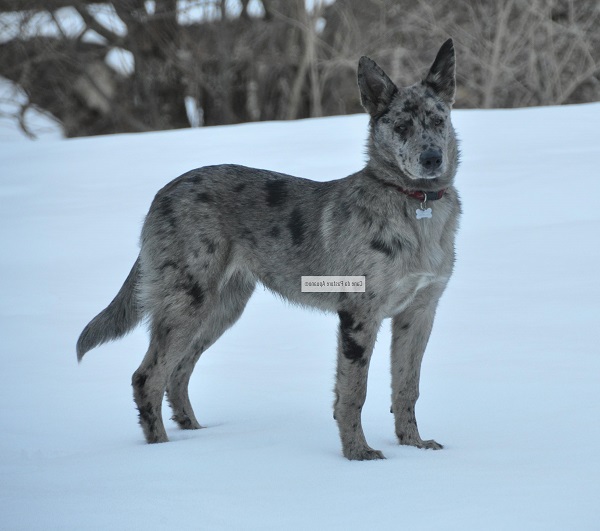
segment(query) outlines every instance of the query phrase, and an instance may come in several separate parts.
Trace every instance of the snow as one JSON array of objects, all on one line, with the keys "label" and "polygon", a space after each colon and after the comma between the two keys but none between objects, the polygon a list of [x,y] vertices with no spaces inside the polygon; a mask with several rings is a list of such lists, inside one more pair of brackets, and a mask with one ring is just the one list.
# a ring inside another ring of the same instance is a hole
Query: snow
[{"label": "snow", "polygon": [[241,529],[590,530],[599,528],[600,460],[600,360],[598,342],[600,283],[600,180],[598,176],[600,103],[556,108],[454,112],[454,122],[462,141],[462,162],[457,181],[464,205],[455,274],[441,303],[424,363],[417,412],[422,436],[446,444],[442,452],[425,451],[396,445],[389,407],[389,323],[382,328],[373,358],[363,422],[368,441],[388,457],[384,462],[349,462],[343,458],[332,413],[336,318],[292,307],[259,288],[238,323],[201,358],[191,383],[191,398],[205,430],[184,433],[168,422],[169,444],[145,445],[131,397],[130,378],[148,345],[146,331],[141,327],[123,340],[92,350],[78,367],[74,344],[83,326],[114,297],[136,256],[140,225],[155,192],[169,180],[196,166],[229,162],[262,167],[321,180],[339,178],[360,168],[364,160],[366,115],[67,140],[0,141],[0,333],[3,341],[0,350],[0,528],[13,530],[150,529]]}]

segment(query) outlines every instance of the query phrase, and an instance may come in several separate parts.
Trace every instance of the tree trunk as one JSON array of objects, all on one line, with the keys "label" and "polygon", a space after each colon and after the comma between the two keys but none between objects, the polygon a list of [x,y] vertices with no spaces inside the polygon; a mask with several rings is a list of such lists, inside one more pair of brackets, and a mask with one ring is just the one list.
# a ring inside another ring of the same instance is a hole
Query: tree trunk
[{"label": "tree trunk", "polygon": [[113,3],[119,16],[127,26],[126,48],[132,52],[135,64],[133,76],[133,91],[132,98],[133,114],[151,130],[190,127],[185,108],[185,95],[182,76],[177,63],[178,27],[177,23],[176,0],[156,0],[154,15],[147,15],[143,0],[126,0]]}]

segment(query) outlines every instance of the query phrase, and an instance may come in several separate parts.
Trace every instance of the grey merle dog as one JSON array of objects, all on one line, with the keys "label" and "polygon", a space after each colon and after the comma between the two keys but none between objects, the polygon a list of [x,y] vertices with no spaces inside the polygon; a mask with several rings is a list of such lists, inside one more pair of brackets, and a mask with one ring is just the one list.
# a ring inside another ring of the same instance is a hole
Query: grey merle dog
[{"label": "grey merle dog", "polygon": [[[160,409],[166,391],[175,422],[183,429],[200,429],[188,396],[189,379],[200,356],[238,319],[258,282],[296,304],[338,313],[339,321],[334,416],[339,428],[344,457],[354,460],[382,459],[384,455],[367,444],[361,424],[361,412],[366,396],[368,368],[376,337],[383,319],[392,318],[392,409],[399,444],[440,450],[441,444],[420,438],[415,416],[422,357],[431,332],[436,307],[452,273],[455,257],[454,242],[460,211],[459,198],[453,184],[458,162],[457,142],[450,117],[455,91],[455,55],[452,39],[443,44],[425,78],[412,86],[399,89],[373,60],[362,56],[358,66],[358,82],[362,104],[370,116],[367,163],[363,170],[337,181],[317,182],[269,171],[233,165],[210,166],[190,171],[166,185],[156,195],[144,222],[139,256],[115,299],[85,327],[77,343],[77,359],[99,344],[122,336],[147,317],[150,331],[150,348],[131,379],[142,428],[149,444],[168,441]],[[301,291],[301,275],[365,275],[366,287],[363,293],[310,293]]]}]

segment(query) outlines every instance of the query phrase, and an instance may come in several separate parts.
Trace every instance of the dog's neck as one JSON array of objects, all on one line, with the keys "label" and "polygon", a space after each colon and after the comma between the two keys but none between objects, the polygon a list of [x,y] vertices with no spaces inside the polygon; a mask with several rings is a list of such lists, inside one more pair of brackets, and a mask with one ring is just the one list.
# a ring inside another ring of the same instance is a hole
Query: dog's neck
[{"label": "dog's neck", "polygon": [[393,183],[378,177],[371,172],[366,172],[367,176],[383,185],[390,187],[400,192],[409,197],[419,200],[420,202],[429,201],[433,201],[441,199],[444,195],[446,191],[446,188],[435,191],[413,190],[406,189]]}]

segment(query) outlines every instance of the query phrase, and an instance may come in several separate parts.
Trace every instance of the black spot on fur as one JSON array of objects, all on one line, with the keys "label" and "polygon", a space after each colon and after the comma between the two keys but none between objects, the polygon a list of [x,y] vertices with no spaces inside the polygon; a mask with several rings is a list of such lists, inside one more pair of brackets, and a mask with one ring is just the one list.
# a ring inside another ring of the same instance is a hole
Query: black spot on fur
[{"label": "black spot on fur", "polygon": [[353,331],[361,331],[363,328],[363,322],[355,322],[354,317],[348,311],[341,310],[337,313],[340,319],[340,323],[341,327],[345,329],[349,329]]},{"label": "black spot on fur", "polygon": [[175,213],[173,207],[171,198],[168,196],[163,196],[158,202],[158,210],[161,217],[167,222],[170,228],[174,228],[176,224]]},{"label": "black spot on fur", "polygon": [[214,254],[216,250],[217,247],[216,242],[215,242],[211,240],[207,240],[204,242],[206,245],[206,249],[209,254]]},{"label": "black spot on fur", "polygon": [[405,331],[409,329],[411,325],[409,322],[408,322],[401,325],[400,329]]},{"label": "black spot on fur", "polygon": [[172,268],[176,270],[180,267],[178,265],[175,261],[171,260],[167,260],[162,264],[161,265],[159,268],[160,271],[164,271],[167,268]]},{"label": "black spot on fur", "polygon": [[159,201],[159,210],[161,214],[165,217],[172,217],[174,214],[174,210],[173,210],[171,198],[168,196],[163,196]]},{"label": "black spot on fur", "polygon": [[339,207],[336,213],[338,217],[342,220],[347,220],[352,214],[352,212],[349,206],[346,202],[342,202],[339,206]]},{"label": "black spot on fur", "polygon": [[342,348],[344,356],[352,362],[354,363],[358,363],[362,365],[366,365],[366,360],[363,359],[363,355],[365,351],[365,348],[357,343],[351,336],[342,332]]},{"label": "black spot on fur", "polygon": [[409,100],[405,102],[403,107],[402,110],[404,112],[412,115],[416,115],[419,109],[418,105],[414,102]]},{"label": "black spot on fur", "polygon": [[246,185],[245,183],[240,183],[233,188],[234,192],[239,193],[243,191]]},{"label": "black spot on fur", "polygon": [[278,237],[280,234],[280,227],[276,225],[274,225],[271,229],[269,233],[270,236],[274,238]]},{"label": "black spot on fur", "polygon": [[139,417],[140,423],[150,427],[154,427],[157,420],[157,418],[154,412],[150,403],[147,403],[138,407]]},{"label": "black spot on fur", "polygon": [[196,200],[203,203],[211,203],[212,201],[212,196],[209,194],[205,192],[200,192],[196,194]]},{"label": "black spot on fur", "polygon": [[350,328],[352,327],[354,323],[354,319],[352,315],[348,312],[341,310],[343,311],[338,311],[338,315],[340,320],[340,324],[342,328]]},{"label": "black spot on fur", "polygon": [[256,246],[257,244],[257,240],[253,233],[247,228],[244,228],[241,233],[241,237],[249,241],[252,245]]},{"label": "black spot on fur", "polygon": [[185,277],[179,281],[177,287],[185,291],[191,299],[191,304],[196,307],[200,306],[204,301],[205,296],[204,291],[192,275],[188,272],[186,272]]},{"label": "black spot on fur", "polygon": [[135,373],[133,377],[133,379],[132,383],[134,387],[139,388],[143,387],[147,379],[147,374],[143,373]]},{"label": "black spot on fur", "polygon": [[197,307],[202,305],[205,296],[203,290],[200,285],[196,281],[189,287],[188,293],[192,300],[192,304]]},{"label": "black spot on fur", "polygon": [[349,312],[343,311],[339,311],[341,340],[342,351],[345,357],[354,363],[357,362],[362,365],[366,365],[366,360],[362,358],[365,351],[364,347],[358,344],[352,336],[352,331],[360,331],[363,327],[363,323],[355,323],[353,316]]},{"label": "black spot on fur", "polygon": [[436,105],[436,109],[441,112],[445,112],[444,106],[441,103],[437,103]]},{"label": "black spot on fur", "polygon": [[270,207],[275,207],[282,206],[285,202],[287,198],[287,187],[286,183],[282,180],[273,180],[265,182],[265,189],[267,193],[267,205]]},{"label": "black spot on fur", "polygon": [[387,256],[392,257],[402,250],[402,244],[399,240],[395,240],[393,243],[387,242],[379,238],[374,238],[370,243],[370,247],[375,250],[381,252]]},{"label": "black spot on fur", "polygon": [[362,222],[370,228],[374,223],[373,217],[371,215],[366,209],[362,209],[360,210],[359,211],[360,217]]},{"label": "black spot on fur", "polygon": [[304,239],[305,230],[306,230],[303,218],[301,212],[299,208],[295,208],[292,212],[287,226],[290,231],[292,239],[292,243],[297,246],[302,244]]}]

